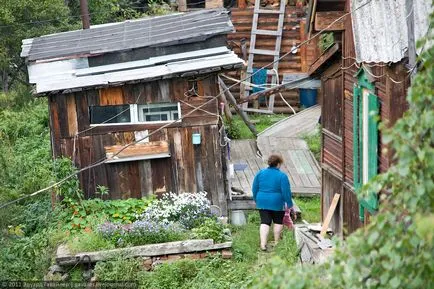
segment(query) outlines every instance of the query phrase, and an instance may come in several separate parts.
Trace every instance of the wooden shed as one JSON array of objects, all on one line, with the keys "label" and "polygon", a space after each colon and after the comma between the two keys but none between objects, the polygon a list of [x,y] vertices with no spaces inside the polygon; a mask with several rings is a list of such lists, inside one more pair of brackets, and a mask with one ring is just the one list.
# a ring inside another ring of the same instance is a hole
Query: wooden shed
[{"label": "wooden shed", "polygon": [[[409,66],[406,52],[408,45],[405,1],[374,1],[363,6],[364,1],[348,0],[334,1],[333,5],[328,1],[314,0],[311,6],[309,28],[314,34],[325,28],[327,32],[332,32],[334,41],[317,59],[309,69],[309,74],[321,76],[322,106],[322,216],[324,220],[335,193],[340,194],[340,200],[331,223],[332,230],[341,235],[349,234],[368,222],[370,215],[375,214],[379,206],[379,196],[374,193],[367,199],[358,201],[356,193],[366,182],[379,173],[385,172],[392,164],[392,153],[382,141],[381,132],[378,128],[380,122],[390,127],[400,118],[407,108],[406,95],[410,82],[409,70],[413,68]],[[414,12],[416,39],[424,35],[428,28],[427,18],[429,9],[424,1],[414,1]],[[342,20],[328,27],[336,19],[343,16]],[[388,33],[384,34],[384,27],[388,27]]]},{"label": "wooden shed", "polygon": [[222,144],[221,125],[219,114],[217,76],[219,72],[241,68],[245,63],[226,46],[226,34],[234,31],[226,9],[215,9],[186,13],[182,13],[95,26],[87,30],[73,31],[24,40],[22,54],[27,59],[30,83],[35,84],[35,93],[48,97],[50,117],[52,152],[55,158],[63,156],[70,157],[78,168],[84,168],[105,159],[104,164],[82,171],[79,176],[81,186],[87,198],[93,198],[98,185],[108,187],[110,199],[134,197],[138,198],[153,194],[207,191],[212,203],[219,206],[225,214],[227,206],[226,200],[228,191],[225,186],[225,151]]}]

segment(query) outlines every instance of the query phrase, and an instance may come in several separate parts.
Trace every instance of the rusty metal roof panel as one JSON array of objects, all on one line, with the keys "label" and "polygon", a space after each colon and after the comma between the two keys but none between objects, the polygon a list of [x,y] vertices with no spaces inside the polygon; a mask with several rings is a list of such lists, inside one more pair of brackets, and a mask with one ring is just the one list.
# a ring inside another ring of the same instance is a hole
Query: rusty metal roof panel
[{"label": "rusty metal roof panel", "polygon": [[[373,62],[377,63],[382,62],[398,62],[406,56],[408,44],[407,27],[407,13],[405,4],[406,0],[371,0],[370,3],[352,13],[352,22],[357,62]],[[429,22],[428,17],[432,9],[431,0],[414,0],[413,5],[414,16],[415,38],[416,41],[425,36],[428,30]],[[364,4],[368,0],[351,0],[352,10]]]},{"label": "rusty metal roof panel", "polygon": [[202,10],[190,13],[178,13],[169,15],[153,17],[127,21],[119,23],[114,23],[92,26],[90,29],[73,31],[48,35],[32,39],[23,40],[21,57],[27,57],[29,61],[67,57],[98,54],[151,46],[164,46],[182,43],[187,43],[205,39],[220,34],[225,34],[233,31],[233,26],[229,18],[227,9],[213,9],[211,10]]}]

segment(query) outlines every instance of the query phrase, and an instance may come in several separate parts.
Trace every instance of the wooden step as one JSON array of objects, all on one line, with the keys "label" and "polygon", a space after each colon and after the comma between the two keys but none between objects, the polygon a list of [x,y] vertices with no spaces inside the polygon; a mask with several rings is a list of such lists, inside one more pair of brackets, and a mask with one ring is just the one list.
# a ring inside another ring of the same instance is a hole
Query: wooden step
[{"label": "wooden step", "polygon": [[259,35],[278,36],[280,35],[280,31],[269,30],[257,29],[259,30],[253,30],[252,33]]},{"label": "wooden step", "polygon": [[254,13],[261,14],[283,14],[286,12],[284,11],[277,10],[265,9],[258,9],[256,10],[255,8]]},{"label": "wooden step", "polygon": [[248,52],[252,54],[266,55],[275,56],[279,56],[279,52],[273,50],[257,49],[252,49]]}]

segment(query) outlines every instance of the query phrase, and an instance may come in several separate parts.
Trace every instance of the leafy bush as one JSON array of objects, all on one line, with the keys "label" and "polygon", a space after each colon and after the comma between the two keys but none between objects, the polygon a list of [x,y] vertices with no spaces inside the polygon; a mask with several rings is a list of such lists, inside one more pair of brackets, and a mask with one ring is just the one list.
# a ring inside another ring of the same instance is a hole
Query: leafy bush
[{"label": "leafy bush", "polygon": [[133,281],[138,280],[138,276],[142,270],[142,265],[139,258],[135,259],[133,258],[129,259],[125,257],[120,255],[117,259],[100,262],[97,263],[94,269],[94,274],[98,281]]},{"label": "leafy bush", "polygon": [[90,229],[94,227],[95,223],[102,220],[110,222],[127,224],[136,221],[139,214],[143,212],[148,205],[152,202],[153,198],[149,198],[120,200],[108,200],[94,199],[81,201],[80,204],[74,205],[64,205],[58,214],[59,218],[64,225],[64,229],[66,229],[73,232],[85,229]]},{"label": "leafy bush", "polygon": [[148,206],[140,217],[140,219],[147,221],[157,220],[158,221],[165,224],[175,222],[180,223],[185,229],[190,229],[200,224],[203,218],[211,217],[210,202],[206,197],[207,192],[199,192],[197,193],[183,193],[178,195],[171,193],[164,194],[161,199],[153,202]]},{"label": "leafy bush", "polygon": [[[64,229],[74,232],[85,229],[90,230],[94,225],[102,220],[113,222],[126,223],[130,223],[136,220],[138,215],[142,213],[145,209],[154,199],[154,197],[138,199],[116,200],[108,200],[104,201],[98,198],[88,200],[84,200],[83,193],[79,186],[79,181],[77,175],[63,182],[56,190],[57,194],[62,197],[60,210],[58,212],[58,218],[64,226]],[[77,171],[69,158],[58,158],[54,163],[54,169],[57,181],[61,180]],[[102,186],[98,186],[98,192],[102,197],[108,190]]]},{"label": "leafy bush", "polygon": [[216,220],[211,218],[207,218],[199,227],[195,228],[192,229],[192,237],[195,239],[213,239],[215,243],[221,243],[229,239],[227,235],[225,235],[224,229],[225,229],[224,225],[220,222]]},{"label": "leafy bush", "polygon": [[[408,289],[419,288],[432,288],[434,272],[432,257],[434,252],[434,237],[432,229],[434,213],[434,91],[431,87],[434,82],[434,47],[432,46],[433,34],[429,33],[424,45],[432,45],[422,54],[423,66],[415,78],[407,96],[409,109],[390,131],[382,125],[383,139],[395,153],[395,164],[385,173],[376,177],[368,184],[363,187],[359,197],[366,197],[373,192],[382,192],[381,197],[380,211],[371,218],[369,225],[358,230],[347,238],[345,244],[338,246],[330,261],[321,265],[288,268],[282,260],[277,259],[263,274],[259,274],[248,284],[250,288],[404,288]],[[434,18],[431,14],[430,23],[434,25]]]},{"label": "leafy bush", "polygon": [[230,139],[241,139],[242,129],[242,127],[244,124],[238,121],[230,121],[232,122],[227,122],[225,123],[225,127],[227,135]]},{"label": "leafy bush", "polygon": [[0,280],[41,280],[51,263],[51,257],[55,250],[55,246],[62,240],[63,236],[58,233],[57,231],[45,229],[29,237],[26,236],[22,237],[15,236],[11,237],[4,236],[0,237],[0,243],[2,244],[0,247]]},{"label": "leafy bush", "polygon": [[141,275],[140,282],[141,288],[165,289],[180,288],[187,288],[185,285],[192,279],[196,277],[199,271],[203,261],[184,260],[180,260],[171,264],[164,264],[160,265],[152,272]]},{"label": "leafy bush", "polygon": [[42,99],[32,102],[32,105],[22,107],[19,109],[4,109],[0,110],[0,202],[16,199],[20,196],[32,193],[48,185],[52,178],[52,163],[50,155],[50,143],[48,123],[48,106],[46,100]]},{"label": "leafy bush", "polygon": [[103,250],[114,249],[115,247],[113,243],[109,240],[105,238],[100,234],[92,231],[90,232],[86,232],[84,231],[71,236],[67,244],[69,249],[73,253],[87,252]]}]

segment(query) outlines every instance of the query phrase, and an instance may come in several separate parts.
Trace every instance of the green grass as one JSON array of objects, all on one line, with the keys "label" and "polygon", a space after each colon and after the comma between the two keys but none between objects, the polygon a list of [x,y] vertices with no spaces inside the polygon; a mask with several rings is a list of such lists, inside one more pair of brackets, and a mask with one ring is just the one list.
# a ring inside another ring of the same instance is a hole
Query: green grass
[{"label": "green grass", "polygon": [[321,150],[321,127],[318,125],[312,133],[310,133],[302,135],[302,137],[306,142],[309,148],[314,155],[317,161],[320,162]]},{"label": "green grass", "polygon": [[316,223],[320,222],[321,218],[320,211],[320,198],[319,196],[317,197],[308,197],[310,198],[296,197],[294,198],[295,202],[301,210],[302,212],[302,218],[308,222],[311,223]]},{"label": "green grass", "polygon": [[[287,265],[294,265],[297,261],[297,248],[293,232],[285,229],[281,240],[274,249],[266,253],[259,251],[259,228],[260,220],[258,211],[252,211],[247,213],[247,224],[243,226],[230,226],[233,237],[233,259],[225,260],[218,256],[211,256],[207,259],[201,260],[182,260],[161,265],[151,272],[144,272],[136,259],[120,259],[98,263],[95,270],[98,280],[137,280],[142,288],[167,289],[173,288],[186,289],[211,289],[246,288],[246,284],[251,284],[253,278],[260,278],[277,258],[282,259]],[[303,218],[310,222],[319,222],[319,198],[296,198],[296,203],[302,210]],[[272,229],[269,236],[272,240]]]},{"label": "green grass", "polygon": [[[231,123],[226,122],[225,124],[228,134],[231,139],[250,139],[254,138],[252,133],[247,126],[243,121],[238,115],[234,115]],[[263,131],[267,128],[281,120],[287,117],[287,115],[281,114],[268,115],[260,114],[255,114],[253,115],[249,115],[249,119],[254,123],[256,128],[259,133]]]}]

